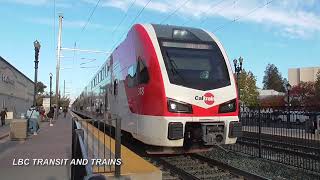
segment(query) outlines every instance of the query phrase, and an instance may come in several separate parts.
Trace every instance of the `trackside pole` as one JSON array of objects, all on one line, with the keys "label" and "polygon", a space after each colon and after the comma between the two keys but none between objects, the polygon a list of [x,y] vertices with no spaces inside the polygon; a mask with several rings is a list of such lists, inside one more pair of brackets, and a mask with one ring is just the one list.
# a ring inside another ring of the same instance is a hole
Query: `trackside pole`
[{"label": "trackside pole", "polygon": [[[115,159],[118,160],[116,159],[121,159],[121,119],[122,118],[118,117],[116,119],[116,126],[115,143],[116,143],[115,146]],[[115,177],[119,177],[121,173],[121,165],[117,165],[116,163],[115,168]]]},{"label": "trackside pole", "polygon": [[55,117],[56,121],[58,119],[59,107],[59,79],[60,63],[61,47],[61,42],[62,34],[61,36],[62,26],[62,22],[63,16],[61,15],[59,15],[59,24],[58,39],[57,56],[56,73],[56,110]]}]

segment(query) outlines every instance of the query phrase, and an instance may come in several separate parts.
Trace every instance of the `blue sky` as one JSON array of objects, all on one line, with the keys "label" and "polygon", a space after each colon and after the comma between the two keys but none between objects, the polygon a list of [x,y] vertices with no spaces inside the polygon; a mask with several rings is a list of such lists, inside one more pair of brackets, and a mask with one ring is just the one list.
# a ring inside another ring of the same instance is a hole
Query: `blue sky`
[{"label": "blue sky", "polygon": [[[203,28],[214,33],[220,40],[224,46],[231,60],[240,56],[244,57],[244,68],[252,71],[257,78],[257,85],[261,87],[265,68],[268,63],[273,63],[278,67],[283,77],[287,77],[288,68],[299,67],[320,66],[320,2],[316,0],[274,0],[263,8],[259,8],[271,0],[151,0],[142,13],[134,23],[161,23],[165,18],[164,24],[182,25]],[[41,42],[39,73],[39,80],[49,86],[49,73],[52,72],[55,76],[56,58],[56,48],[58,25],[58,14],[63,13],[64,18],[63,22],[62,47],[72,48],[77,41],[77,48],[108,51],[119,41],[123,34],[127,32],[135,17],[149,0],[101,0],[88,25],[83,29],[92,10],[96,6],[97,0],[55,0],[56,9],[54,13],[54,0],[0,0],[1,34],[0,55],[6,59],[33,80],[34,74],[34,56],[33,41],[37,39]],[[61,59],[61,71],[60,84],[62,88],[64,79],[66,83],[66,92],[70,92],[70,97],[76,97],[91,78],[93,74],[106,59],[106,55],[62,51],[64,58]],[[126,12],[128,14],[115,33],[115,28],[124,17]],[[230,22],[240,17],[238,21],[231,23]]]}]

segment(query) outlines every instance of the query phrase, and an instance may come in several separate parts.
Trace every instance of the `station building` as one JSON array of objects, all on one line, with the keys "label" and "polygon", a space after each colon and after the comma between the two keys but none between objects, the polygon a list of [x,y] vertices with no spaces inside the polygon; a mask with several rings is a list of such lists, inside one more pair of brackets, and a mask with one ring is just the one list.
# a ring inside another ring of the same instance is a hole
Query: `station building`
[{"label": "station building", "polygon": [[31,80],[12,65],[10,63],[0,56],[0,108],[7,108],[8,114],[12,118],[16,118],[20,117],[21,113],[26,113],[27,109],[33,104],[34,82]]}]

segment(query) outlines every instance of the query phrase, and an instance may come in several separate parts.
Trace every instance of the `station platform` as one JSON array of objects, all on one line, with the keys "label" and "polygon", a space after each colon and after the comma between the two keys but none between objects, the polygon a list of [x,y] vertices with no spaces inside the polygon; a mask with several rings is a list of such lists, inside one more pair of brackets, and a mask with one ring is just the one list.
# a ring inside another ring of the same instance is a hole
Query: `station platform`
[{"label": "station platform", "polygon": [[5,125],[0,127],[0,139],[2,139],[8,136],[9,136],[10,127],[9,124],[7,124]]},{"label": "station platform", "polygon": [[[54,122],[54,126],[50,127],[48,122],[40,122],[40,130],[37,136],[31,135],[24,141],[11,141],[8,135],[0,140],[0,179],[21,180],[19,179],[30,180],[40,179],[47,180],[65,180],[70,179],[70,166],[66,165],[57,166],[33,165],[33,159],[71,159],[71,133],[72,127],[70,114],[65,118],[60,115],[58,120]],[[15,165],[19,159],[29,159],[29,165]]]},{"label": "station platform", "polygon": [[[84,131],[84,143],[88,154],[88,158],[114,159],[115,154],[115,140],[109,136],[104,132],[94,126],[90,122],[89,124],[87,119],[83,119],[74,113],[70,113],[79,120],[77,122]],[[149,179],[159,180],[162,179],[162,172],[156,167],[152,164],[136,154],[121,144],[121,176],[125,179],[127,178],[132,180]],[[114,167],[100,166],[93,166],[92,169],[93,173],[101,174],[107,177],[107,179],[113,179],[114,175]]]}]

